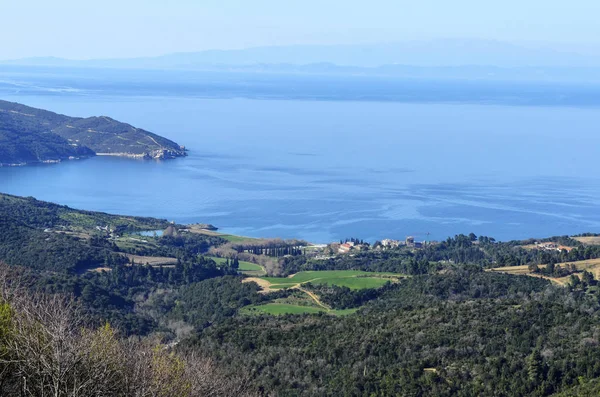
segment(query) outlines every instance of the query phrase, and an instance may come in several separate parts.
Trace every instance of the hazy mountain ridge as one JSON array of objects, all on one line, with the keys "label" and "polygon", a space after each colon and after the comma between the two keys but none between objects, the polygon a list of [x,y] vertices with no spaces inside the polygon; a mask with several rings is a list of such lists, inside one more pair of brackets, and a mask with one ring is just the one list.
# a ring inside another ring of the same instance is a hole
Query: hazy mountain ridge
[{"label": "hazy mountain ridge", "polygon": [[327,63],[343,66],[374,67],[401,64],[428,67],[478,65],[483,66],[510,67],[596,67],[600,66],[600,54],[567,47],[558,49],[542,45],[520,45],[504,42],[488,40],[448,39],[439,40],[349,45],[303,45],[260,47],[232,50],[207,50],[203,51],[167,54],[162,56],[116,59],[71,60],[52,57],[42,57],[0,62],[6,64],[127,68],[197,68],[209,65],[234,66],[264,64],[288,64],[299,65]]},{"label": "hazy mountain ridge", "polygon": [[174,142],[152,133],[106,117],[95,117],[85,118],[71,117],[6,101],[0,101],[0,164],[9,165],[17,165],[38,162],[56,162],[71,158],[89,157],[98,154],[118,155],[145,158],[171,158],[185,155],[185,150]]}]

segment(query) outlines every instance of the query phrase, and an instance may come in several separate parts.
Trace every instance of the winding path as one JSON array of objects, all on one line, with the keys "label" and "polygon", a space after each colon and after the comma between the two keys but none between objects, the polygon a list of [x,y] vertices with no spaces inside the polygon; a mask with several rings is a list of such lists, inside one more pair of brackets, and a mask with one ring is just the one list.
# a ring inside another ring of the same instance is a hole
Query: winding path
[{"label": "winding path", "polygon": [[300,287],[300,285],[296,285],[298,286],[292,287],[293,289],[297,289],[303,292],[312,298],[318,305],[322,307],[328,311],[333,310],[329,306],[323,303],[317,295],[311,292]]}]

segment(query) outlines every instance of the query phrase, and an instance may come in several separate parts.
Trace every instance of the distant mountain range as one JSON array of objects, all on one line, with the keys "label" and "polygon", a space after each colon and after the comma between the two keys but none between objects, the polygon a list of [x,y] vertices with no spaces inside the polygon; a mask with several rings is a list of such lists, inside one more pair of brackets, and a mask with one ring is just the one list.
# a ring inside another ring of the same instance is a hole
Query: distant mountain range
[{"label": "distant mountain range", "polygon": [[106,117],[77,118],[65,116],[15,103],[0,100],[0,165],[20,165],[38,162],[58,162],[62,160],[87,157],[98,155],[109,155],[139,158],[152,158],[161,159],[185,156],[185,149],[174,142],[155,134]]},{"label": "distant mountain range", "polygon": [[177,53],[154,57],[120,59],[70,60],[52,57],[32,58],[0,62],[6,64],[81,67],[124,68],[192,69],[211,67],[227,68],[232,66],[253,65],[297,65],[324,64],[370,68],[386,65],[411,65],[425,67],[491,66],[500,67],[600,67],[600,52],[577,49],[558,49],[540,45],[517,45],[509,43],[489,40],[475,40],[453,39],[379,44],[349,45],[305,45],[270,47],[260,47],[237,50],[213,50],[184,53]]}]

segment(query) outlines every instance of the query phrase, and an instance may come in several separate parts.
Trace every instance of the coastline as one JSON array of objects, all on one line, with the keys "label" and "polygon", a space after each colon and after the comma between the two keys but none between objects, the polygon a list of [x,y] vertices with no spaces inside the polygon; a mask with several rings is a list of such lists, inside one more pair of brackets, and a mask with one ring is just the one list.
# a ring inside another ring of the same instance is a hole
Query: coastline
[{"label": "coastline", "polygon": [[116,157],[120,157],[136,159],[142,159],[146,157],[147,155],[146,153],[142,154],[126,153],[96,153],[96,156],[104,156],[109,157],[107,156]]},{"label": "coastline", "polygon": [[173,159],[181,157],[186,157],[187,155],[186,150],[177,151],[169,149],[159,149],[148,152],[140,153],[139,154],[135,153],[120,152],[116,153],[96,153],[96,156],[105,156],[120,157],[136,159],[157,159],[161,160],[166,159]]},{"label": "coastline", "polygon": [[20,167],[37,164],[57,164],[62,162],[66,160],[67,161],[80,160],[89,158],[94,156],[77,157],[69,156],[71,157],[60,159],[55,159],[41,160],[32,162],[14,163],[0,163],[0,167]]},{"label": "coastline", "polygon": [[152,159],[158,160],[173,159],[187,156],[186,150],[178,151],[174,151],[167,149],[163,149],[161,150],[157,150],[140,154],[122,152],[118,153],[94,153],[94,156],[87,156],[77,157],[71,156],[66,158],[41,160],[29,162],[13,163],[0,163],[0,167],[20,167],[37,164],[57,164],[66,161],[81,160],[90,158],[96,156],[107,156],[127,158],[139,160]]}]

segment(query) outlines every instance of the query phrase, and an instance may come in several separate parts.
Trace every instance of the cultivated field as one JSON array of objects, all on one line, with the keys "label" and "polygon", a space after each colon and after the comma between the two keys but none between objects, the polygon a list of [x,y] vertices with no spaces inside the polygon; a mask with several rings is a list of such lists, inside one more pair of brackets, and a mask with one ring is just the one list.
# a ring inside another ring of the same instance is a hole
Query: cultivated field
[{"label": "cultivated field", "polygon": [[600,245],[600,236],[590,236],[588,237],[574,237],[572,238],[586,245]]},{"label": "cultivated field", "polygon": [[177,258],[163,257],[143,256],[128,254],[124,255],[128,257],[130,261],[133,260],[136,264],[140,265],[144,265],[148,264],[151,266],[166,266],[173,265],[177,264]]},{"label": "cultivated field", "polygon": [[298,273],[286,278],[276,277],[262,277],[261,279],[268,283],[270,289],[292,288],[307,283],[343,286],[353,289],[375,288],[383,285],[389,281],[397,281],[402,275],[390,273],[384,273],[368,272],[353,270],[343,270],[339,271],[307,271]]},{"label": "cultivated field", "polygon": [[[549,277],[534,273],[530,273],[527,266],[514,266],[494,268],[489,270],[490,271],[500,272],[509,274],[522,275],[545,278],[559,285],[567,285],[571,276],[559,278]],[[586,270],[592,273],[596,279],[600,279],[600,259],[589,259],[591,260],[576,261],[557,264],[563,267],[572,264],[580,271]],[[541,264],[540,268],[544,268],[546,266]]]},{"label": "cultivated field", "polygon": [[381,273],[350,270],[341,271],[310,271],[300,272],[286,278],[280,277],[252,277],[244,279],[244,282],[256,282],[265,293],[281,289],[291,289],[295,290],[294,294],[287,298],[279,299],[273,302],[262,305],[252,306],[246,310],[246,314],[256,314],[265,313],[274,315],[312,313],[321,312],[334,315],[344,315],[353,313],[358,309],[335,310],[323,303],[317,295],[302,286],[307,283],[344,286],[355,290],[380,287],[388,282],[396,282],[404,276],[392,273]]},{"label": "cultivated field", "polygon": [[230,242],[235,243],[242,243],[246,242],[250,243],[260,240],[254,238],[234,235],[228,234],[224,234],[219,232],[195,227],[193,225],[187,229],[189,232],[193,233],[220,237]]},{"label": "cultivated field", "polygon": [[[267,273],[262,266],[250,262],[244,261],[239,261],[239,271],[244,274],[250,276],[263,276]],[[212,257],[208,257],[214,260],[217,264],[221,264],[226,263],[227,259],[226,258]]]},{"label": "cultivated field", "polygon": [[352,309],[336,310],[332,309],[318,300],[317,296],[305,290],[299,289],[290,296],[286,298],[282,298],[266,304],[251,306],[243,309],[243,313],[247,315],[268,314],[274,315],[324,313],[332,315],[347,315],[355,312],[359,309]]},{"label": "cultivated field", "polygon": [[[507,274],[518,275],[523,275],[533,277],[543,278],[548,280],[556,284],[564,286],[568,284],[568,277],[562,278],[557,278],[535,273],[530,273],[527,264],[522,266],[514,266],[502,267],[490,269],[487,271],[498,272]],[[544,268],[546,265],[540,265],[539,268]]]}]

